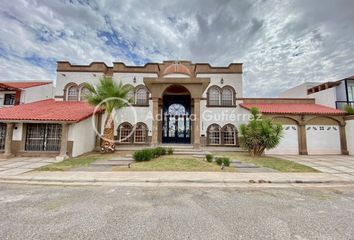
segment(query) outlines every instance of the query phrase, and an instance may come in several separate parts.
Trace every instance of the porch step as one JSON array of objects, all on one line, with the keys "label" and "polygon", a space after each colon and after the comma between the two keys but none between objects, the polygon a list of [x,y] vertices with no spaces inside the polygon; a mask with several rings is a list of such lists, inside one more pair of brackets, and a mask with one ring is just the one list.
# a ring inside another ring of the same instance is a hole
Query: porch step
[{"label": "porch step", "polygon": [[174,151],[173,154],[174,155],[191,155],[200,156],[204,156],[209,153],[205,152],[206,151],[182,151],[176,150],[178,151]]}]

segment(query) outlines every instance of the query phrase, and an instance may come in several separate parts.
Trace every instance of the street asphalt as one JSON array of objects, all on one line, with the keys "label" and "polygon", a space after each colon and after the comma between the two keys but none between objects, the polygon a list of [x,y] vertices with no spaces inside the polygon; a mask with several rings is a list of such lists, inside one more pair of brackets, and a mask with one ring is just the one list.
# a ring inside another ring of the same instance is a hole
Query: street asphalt
[{"label": "street asphalt", "polygon": [[354,239],[354,189],[350,188],[241,188],[188,188],[166,187],[68,186],[56,186],[0,184],[0,239],[140,239],[290,239]]}]

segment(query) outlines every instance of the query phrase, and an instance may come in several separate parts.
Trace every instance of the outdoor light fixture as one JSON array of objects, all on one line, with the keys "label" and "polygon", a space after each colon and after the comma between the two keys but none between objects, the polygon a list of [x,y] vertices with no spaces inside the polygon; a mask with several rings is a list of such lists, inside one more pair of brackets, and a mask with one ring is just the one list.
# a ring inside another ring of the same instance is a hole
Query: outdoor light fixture
[{"label": "outdoor light fixture", "polygon": [[67,75],[63,73],[61,75],[65,77]]},{"label": "outdoor light fixture", "polygon": [[134,83],[136,83],[136,77],[134,75],[133,82]]},{"label": "outdoor light fixture", "polygon": [[224,82],[223,76],[220,81],[221,84],[225,83]]}]

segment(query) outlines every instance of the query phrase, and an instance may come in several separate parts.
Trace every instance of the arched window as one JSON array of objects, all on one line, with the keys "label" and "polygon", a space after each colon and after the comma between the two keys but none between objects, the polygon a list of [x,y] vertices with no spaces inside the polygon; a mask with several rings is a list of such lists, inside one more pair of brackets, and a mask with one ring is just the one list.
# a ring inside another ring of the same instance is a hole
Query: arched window
[{"label": "arched window", "polygon": [[212,124],[208,129],[208,143],[211,145],[219,145],[221,142],[221,130],[220,126],[216,124]]},{"label": "arched window", "polygon": [[220,105],[220,91],[218,87],[214,86],[213,86],[209,88],[208,99],[209,97],[208,101],[209,105]]},{"label": "arched window", "polygon": [[83,87],[81,87],[80,92],[80,101],[84,101],[85,100],[85,96],[89,94],[90,92],[87,88]]},{"label": "arched window", "polygon": [[223,127],[222,132],[223,144],[226,145],[236,145],[236,140],[237,136],[236,129],[233,125],[229,124],[228,124]]},{"label": "arched window", "polygon": [[118,130],[119,134],[119,142],[122,143],[130,143],[132,139],[132,126],[128,123],[123,123],[119,126]]},{"label": "arched window", "polygon": [[127,95],[127,100],[131,103],[133,104],[134,102],[134,90],[133,89],[129,91]]},{"label": "arched window", "polygon": [[145,86],[141,86],[137,87],[135,94],[135,104],[140,105],[147,105],[148,103],[148,94],[147,90]]},{"label": "arched window", "polygon": [[67,101],[78,101],[78,90],[77,86],[72,86],[68,88],[67,95]]},{"label": "arched window", "polygon": [[233,92],[231,88],[229,87],[227,87],[222,89],[222,98],[221,105],[225,106],[229,106],[233,105]]},{"label": "arched window", "polygon": [[146,125],[142,123],[139,123],[136,125],[134,137],[134,142],[137,143],[145,143],[147,139],[147,129]]}]

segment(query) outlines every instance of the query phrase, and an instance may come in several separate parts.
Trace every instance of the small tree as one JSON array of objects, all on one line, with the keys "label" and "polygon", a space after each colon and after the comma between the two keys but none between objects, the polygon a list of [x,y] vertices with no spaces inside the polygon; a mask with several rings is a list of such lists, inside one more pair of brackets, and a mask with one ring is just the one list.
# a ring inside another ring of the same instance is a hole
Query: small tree
[{"label": "small tree", "polygon": [[113,81],[111,77],[103,77],[97,85],[85,84],[85,86],[89,92],[85,97],[87,99],[88,103],[94,106],[98,106],[102,109],[104,109],[107,114],[107,117],[105,121],[104,130],[103,136],[104,138],[101,144],[101,150],[104,152],[111,152],[115,150],[114,135],[114,121],[112,115],[113,110],[117,110],[127,106],[132,100],[130,99],[128,94],[131,89],[129,86],[124,86],[121,82],[117,84]]},{"label": "small tree", "polygon": [[261,156],[264,152],[265,149],[271,149],[276,147],[279,143],[282,136],[283,129],[281,124],[273,123],[271,119],[263,119],[258,109],[253,107],[250,111],[251,113],[251,120],[247,125],[243,123],[240,127],[240,132],[243,138],[242,144],[244,148],[248,150],[251,156]]}]

